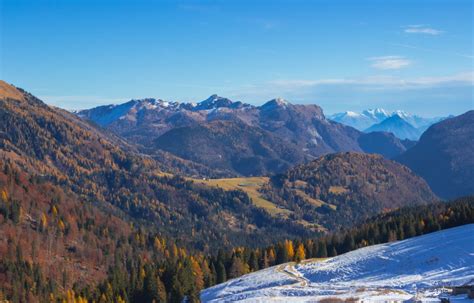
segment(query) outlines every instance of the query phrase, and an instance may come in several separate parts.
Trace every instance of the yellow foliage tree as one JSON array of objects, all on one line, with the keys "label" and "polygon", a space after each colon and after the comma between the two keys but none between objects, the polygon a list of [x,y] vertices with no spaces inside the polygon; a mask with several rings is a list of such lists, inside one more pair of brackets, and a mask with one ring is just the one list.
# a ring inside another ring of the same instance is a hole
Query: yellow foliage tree
[{"label": "yellow foliage tree", "polygon": [[179,257],[178,253],[179,253],[178,249],[175,243],[173,243],[171,247],[170,254],[170,255],[172,258],[176,258]]},{"label": "yellow foliage tree", "polygon": [[190,257],[192,271],[194,276],[195,284],[196,288],[200,290],[203,289],[204,285],[204,278],[203,273],[199,264],[193,257]]},{"label": "yellow foliage tree", "polygon": [[2,190],[1,194],[1,198],[4,203],[7,203],[8,199],[8,195],[6,191],[7,190]]},{"label": "yellow foliage tree", "polygon": [[295,254],[294,248],[293,246],[293,242],[290,240],[285,240],[285,248],[287,251],[288,259],[292,260]]},{"label": "yellow foliage tree", "polygon": [[[65,301],[68,303],[73,303],[75,302],[74,291],[70,290],[67,290],[66,295],[66,299]],[[64,300],[62,301],[64,302]]]},{"label": "yellow foliage tree", "polygon": [[42,213],[40,221],[40,229],[43,231],[47,229],[48,225],[48,221],[46,215],[43,213]]},{"label": "yellow foliage tree", "polygon": [[300,243],[297,248],[296,250],[295,257],[295,261],[298,262],[299,262],[305,259],[305,251],[304,247],[302,243]]},{"label": "yellow foliage tree", "polygon": [[102,303],[107,303],[107,298],[105,294],[103,293],[102,293],[99,299],[99,302]]},{"label": "yellow foliage tree", "polygon": [[58,213],[58,211],[55,205],[53,205],[52,209],[52,213],[54,217],[57,217]]},{"label": "yellow foliage tree", "polygon": [[268,255],[268,261],[270,264],[274,264],[276,257],[275,250],[273,248],[269,248],[267,253]]},{"label": "yellow foliage tree", "polygon": [[59,219],[58,223],[58,227],[62,233],[63,231],[64,233],[65,227],[65,226],[64,222],[60,219]]},{"label": "yellow foliage tree", "polygon": [[155,237],[154,240],[154,247],[156,251],[161,252],[163,251],[163,247],[161,242],[159,238],[157,237]]}]

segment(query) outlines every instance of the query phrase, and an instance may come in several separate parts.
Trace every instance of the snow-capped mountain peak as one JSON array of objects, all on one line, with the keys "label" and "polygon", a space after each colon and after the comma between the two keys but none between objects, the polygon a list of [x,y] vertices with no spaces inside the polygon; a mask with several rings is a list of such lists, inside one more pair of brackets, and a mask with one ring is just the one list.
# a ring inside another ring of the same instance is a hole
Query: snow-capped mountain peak
[{"label": "snow-capped mountain peak", "polygon": [[270,100],[261,106],[262,109],[268,109],[281,108],[279,107],[284,108],[290,104],[291,103],[282,98],[279,97],[271,100]]},{"label": "snow-capped mountain peak", "polygon": [[415,115],[412,115],[402,110],[397,110],[393,112],[392,115],[396,115],[402,118],[403,119],[412,118],[410,117],[415,117]]},{"label": "snow-capped mountain peak", "polygon": [[378,120],[382,120],[387,118],[391,116],[392,114],[381,108],[377,108],[375,109],[371,109],[363,111],[362,114],[370,118],[372,118]]},{"label": "snow-capped mountain peak", "polygon": [[360,130],[363,130],[373,125],[382,121],[390,116],[388,112],[383,109],[369,109],[364,111],[360,113],[353,111],[348,111],[341,113],[339,113],[329,116],[329,119],[340,123],[348,125]]},{"label": "snow-capped mountain peak", "polygon": [[360,114],[352,111],[349,111],[345,112],[346,115],[350,117],[359,117],[362,115]]},{"label": "snow-capped mountain peak", "polygon": [[275,98],[274,100],[277,104],[282,105],[287,105],[289,102],[283,98],[277,97],[279,98]]},{"label": "snow-capped mountain peak", "polygon": [[227,98],[218,96],[217,94],[213,94],[208,98],[198,103],[194,109],[195,110],[209,110],[218,108],[223,107],[231,107],[234,102]]},{"label": "snow-capped mountain peak", "polygon": [[[375,131],[373,130],[393,132],[397,137],[402,138],[398,135],[404,134],[405,137],[408,126],[410,134],[409,138],[417,140],[423,131],[427,129],[431,125],[443,119],[444,118],[425,118],[415,115],[414,115],[402,110],[396,110],[391,112],[381,108],[363,110],[361,113],[348,111],[331,115],[329,119],[340,123],[348,125],[362,131],[368,130]],[[397,119],[389,119],[393,117],[400,117],[405,123],[397,122]],[[398,128],[403,126],[404,130],[398,129]],[[387,120],[387,123],[381,123]]]}]

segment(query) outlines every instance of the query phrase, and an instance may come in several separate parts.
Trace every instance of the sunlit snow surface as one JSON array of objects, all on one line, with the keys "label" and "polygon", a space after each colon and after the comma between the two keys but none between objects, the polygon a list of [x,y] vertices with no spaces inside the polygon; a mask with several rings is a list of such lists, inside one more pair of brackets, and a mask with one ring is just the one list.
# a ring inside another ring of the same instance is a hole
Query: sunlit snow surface
[{"label": "sunlit snow surface", "polygon": [[[444,287],[474,284],[474,223],[401,241],[364,248],[323,261],[307,262],[298,265],[286,264],[255,272],[202,291],[201,298],[203,302],[231,302],[235,301],[256,302],[316,302],[323,299],[359,300],[377,302],[415,300],[439,302],[439,296],[446,296]],[[469,301],[465,296],[451,297],[451,302]]]}]

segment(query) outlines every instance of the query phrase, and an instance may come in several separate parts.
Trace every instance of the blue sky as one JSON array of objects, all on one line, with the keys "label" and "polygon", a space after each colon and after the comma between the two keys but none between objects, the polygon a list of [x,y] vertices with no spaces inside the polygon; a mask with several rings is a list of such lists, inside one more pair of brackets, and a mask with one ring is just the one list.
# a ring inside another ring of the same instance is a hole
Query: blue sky
[{"label": "blue sky", "polygon": [[0,38],[0,78],[40,96],[47,103],[70,109],[86,108],[98,105],[123,102],[133,98],[152,97],[180,101],[199,101],[214,93],[258,105],[274,97],[283,97],[294,103],[313,103],[321,105],[326,113],[380,107],[390,110],[401,109],[427,116],[458,114],[474,108],[473,85],[473,2],[456,0],[406,1],[162,1],[19,0],[0,0],[1,19]]}]

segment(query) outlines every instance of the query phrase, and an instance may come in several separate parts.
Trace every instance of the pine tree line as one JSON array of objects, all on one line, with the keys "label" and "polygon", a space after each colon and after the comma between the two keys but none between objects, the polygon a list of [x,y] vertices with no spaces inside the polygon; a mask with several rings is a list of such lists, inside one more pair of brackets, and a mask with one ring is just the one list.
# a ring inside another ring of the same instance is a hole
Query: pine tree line
[{"label": "pine tree line", "polygon": [[[304,259],[332,257],[361,247],[404,239],[444,229],[474,222],[474,197],[468,197],[447,203],[439,203],[413,208],[406,208],[387,214],[376,217],[355,228],[335,232],[312,239],[285,240],[269,246],[260,248],[239,247],[229,250],[219,250],[214,254],[209,255],[180,248],[172,241],[142,229],[137,229],[128,238],[120,237],[115,243],[114,259],[104,282],[96,286],[77,283],[68,288],[66,273],[61,279],[52,279],[44,275],[38,264],[25,261],[20,247],[10,243],[7,255],[0,263],[0,273],[6,273],[9,284],[5,284],[0,287],[0,299],[7,299],[16,302],[32,302],[38,301],[69,302],[180,302],[185,298],[190,302],[198,302],[200,290],[252,272],[291,261],[298,262]],[[10,202],[9,197],[2,193],[1,200],[3,207]],[[51,208],[51,214],[57,217],[57,210]]]},{"label": "pine tree line", "polygon": [[[226,281],[254,271],[291,261],[296,262],[309,258],[323,258],[335,256],[362,247],[404,239],[474,222],[474,197],[469,197],[446,203],[440,203],[414,208],[405,208],[392,213],[376,217],[356,228],[338,231],[316,239],[294,240],[286,240],[264,248],[255,249],[244,247],[238,247],[229,251],[219,250],[215,256],[205,256],[201,254],[188,255],[186,251],[175,246],[169,251],[165,249],[165,260],[149,259],[145,257],[120,256],[128,261],[111,269],[107,281],[97,288],[78,291],[83,296],[96,302],[112,302],[122,300],[126,302],[181,302],[185,297],[190,302],[198,302],[200,290]],[[163,248],[163,243],[158,244],[155,241],[154,246]]]}]

